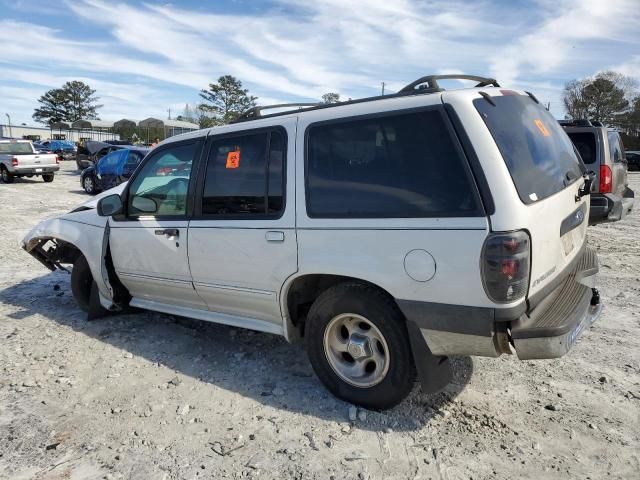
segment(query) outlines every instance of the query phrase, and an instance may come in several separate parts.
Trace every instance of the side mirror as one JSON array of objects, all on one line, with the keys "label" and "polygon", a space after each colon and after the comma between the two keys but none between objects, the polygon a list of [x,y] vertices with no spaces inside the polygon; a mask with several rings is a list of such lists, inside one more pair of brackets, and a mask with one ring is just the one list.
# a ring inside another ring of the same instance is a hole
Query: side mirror
[{"label": "side mirror", "polygon": [[123,203],[121,198],[118,194],[114,194],[102,198],[98,201],[97,206],[97,212],[99,216],[112,216],[123,212]]},{"label": "side mirror", "polygon": [[144,213],[152,214],[157,212],[158,206],[155,200],[151,198],[140,196],[134,196],[132,200],[131,206],[139,212]]}]

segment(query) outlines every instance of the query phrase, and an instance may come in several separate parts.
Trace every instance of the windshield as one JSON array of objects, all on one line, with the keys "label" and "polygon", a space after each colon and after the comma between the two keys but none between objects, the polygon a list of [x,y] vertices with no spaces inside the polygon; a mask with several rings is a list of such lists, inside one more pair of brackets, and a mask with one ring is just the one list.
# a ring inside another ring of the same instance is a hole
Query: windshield
[{"label": "windshield", "polygon": [[548,197],[560,191],[581,177],[585,169],[575,152],[572,142],[558,123],[547,110],[528,96],[522,95],[491,96],[494,105],[483,98],[474,100],[474,104],[491,133],[509,170],[521,200],[527,205]]},{"label": "windshield", "polygon": [[26,142],[17,142],[15,143],[0,143],[0,154],[32,154],[33,150],[30,143]]}]

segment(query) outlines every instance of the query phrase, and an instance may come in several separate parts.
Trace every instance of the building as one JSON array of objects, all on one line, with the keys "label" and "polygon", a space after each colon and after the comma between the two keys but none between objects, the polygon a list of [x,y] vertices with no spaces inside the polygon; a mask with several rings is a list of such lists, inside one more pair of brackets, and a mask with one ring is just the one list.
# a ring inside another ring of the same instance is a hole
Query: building
[{"label": "building", "polygon": [[149,142],[156,137],[163,139],[175,135],[198,130],[199,126],[193,123],[175,120],[165,120],[154,118],[147,118],[140,121],[129,119],[123,119],[115,121],[81,119],[71,123],[61,122],[54,123],[49,127],[40,127],[20,125],[0,125],[0,137],[29,139],[34,141],[51,139],[66,140],[77,142],[85,140],[93,140],[102,141],[107,140],[136,139]]},{"label": "building", "polygon": [[83,140],[96,140],[100,141],[107,140],[120,140],[120,135],[112,131],[92,129],[84,130],[74,129],[67,124],[63,123],[55,124],[50,127],[42,127],[18,125],[12,125],[0,124],[0,138],[8,138],[29,139],[33,141],[53,139],[68,140],[76,142]]}]

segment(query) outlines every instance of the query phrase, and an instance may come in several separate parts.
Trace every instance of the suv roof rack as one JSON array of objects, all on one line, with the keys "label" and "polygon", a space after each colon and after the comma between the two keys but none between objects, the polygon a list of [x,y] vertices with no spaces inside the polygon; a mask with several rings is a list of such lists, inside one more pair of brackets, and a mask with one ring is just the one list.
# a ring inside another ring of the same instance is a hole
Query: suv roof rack
[{"label": "suv roof rack", "polygon": [[456,79],[463,80],[470,80],[478,82],[474,87],[476,88],[489,86],[500,87],[496,79],[478,76],[458,74],[452,74],[448,75],[430,75],[422,77],[406,86],[396,93],[375,96],[327,104],[323,103],[291,103],[260,106],[254,107],[244,112],[236,119],[230,123],[238,123],[266,117],[271,117],[290,114],[291,110],[264,115],[263,116],[262,111],[271,109],[293,107],[306,111],[367,102],[383,99],[415,94],[425,94],[436,93],[445,90],[438,85],[438,80]]},{"label": "suv roof rack", "polygon": [[422,77],[404,87],[398,92],[399,94],[418,93],[432,93],[445,90],[438,85],[438,80],[458,79],[459,80],[469,80],[478,82],[475,86],[475,88],[490,86],[501,87],[496,80],[492,78],[468,75],[456,74],[450,74],[448,75],[431,75]]},{"label": "suv roof rack", "polygon": [[[256,119],[264,116],[261,111],[265,110],[281,108],[295,108],[301,109],[307,107],[316,107],[322,105],[321,103],[285,103],[283,104],[277,104],[261,106],[257,106],[250,109],[244,112],[236,119],[232,123],[243,121]],[[282,113],[289,113],[288,111]]]},{"label": "suv roof rack", "polygon": [[599,121],[594,121],[596,120],[591,121],[587,119],[569,119],[565,120],[560,120],[558,121],[561,126],[584,127],[603,127],[604,125]]}]

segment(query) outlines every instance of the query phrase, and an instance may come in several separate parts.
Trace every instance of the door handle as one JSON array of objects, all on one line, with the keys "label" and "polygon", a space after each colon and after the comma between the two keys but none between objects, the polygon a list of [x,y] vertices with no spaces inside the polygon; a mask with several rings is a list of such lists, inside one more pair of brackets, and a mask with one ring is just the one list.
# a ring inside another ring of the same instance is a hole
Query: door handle
[{"label": "door handle", "polygon": [[179,235],[179,229],[162,229],[160,230],[156,230],[154,231],[155,235],[164,235],[168,237],[178,237]]},{"label": "door handle", "polygon": [[269,242],[283,242],[285,239],[285,235],[283,231],[267,231],[265,235],[266,240]]}]

